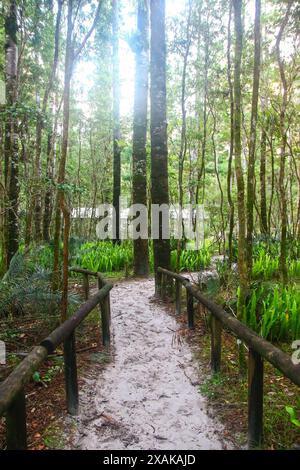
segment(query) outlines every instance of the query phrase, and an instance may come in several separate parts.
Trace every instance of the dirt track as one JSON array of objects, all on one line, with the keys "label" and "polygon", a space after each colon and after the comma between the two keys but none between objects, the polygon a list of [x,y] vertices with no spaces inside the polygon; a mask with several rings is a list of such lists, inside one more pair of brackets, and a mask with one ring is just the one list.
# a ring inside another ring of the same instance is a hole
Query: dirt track
[{"label": "dirt track", "polygon": [[223,447],[216,431],[222,426],[207,415],[205,398],[200,395],[197,385],[197,372],[190,348],[185,342],[179,341],[176,332],[178,325],[173,317],[167,314],[163,306],[153,301],[154,285],[152,280],[133,280],[116,284],[111,294],[112,304],[112,322],[114,359],[97,379],[88,377],[80,399],[81,405],[76,448],[114,450],[132,449],[151,450],[219,449]]}]

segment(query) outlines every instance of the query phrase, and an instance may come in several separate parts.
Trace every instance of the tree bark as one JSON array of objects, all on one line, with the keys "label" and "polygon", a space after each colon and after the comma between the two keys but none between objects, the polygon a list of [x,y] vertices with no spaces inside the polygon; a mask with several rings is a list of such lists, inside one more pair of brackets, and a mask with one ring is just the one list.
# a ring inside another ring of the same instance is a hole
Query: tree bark
[{"label": "tree bark", "polygon": [[[143,0],[138,2],[137,26],[137,41],[135,54],[136,64],[134,111],[133,134],[133,145],[132,160],[133,172],[132,183],[133,187],[132,196],[132,200],[133,204],[142,204],[147,208],[147,154],[146,149],[147,127],[147,111],[149,80],[149,4],[148,0]],[[149,272],[149,257],[148,240],[138,238],[134,243],[134,274],[138,276],[148,276]]]},{"label": "tree bark", "polygon": [[[70,90],[72,73],[73,59],[74,53],[72,45],[72,41],[73,23],[72,19],[73,15],[73,0],[69,0],[68,3],[67,30],[66,49],[65,61],[64,80],[63,107],[63,119],[62,142],[62,147],[58,173],[58,184],[59,186],[56,197],[55,218],[54,247],[53,287],[54,291],[58,288],[59,282],[59,245],[61,226],[61,211],[65,209],[66,215],[67,213],[64,197],[64,192],[62,186],[65,179],[65,170],[67,157],[69,129],[70,103]],[[64,310],[65,304],[63,302],[61,315],[63,320],[66,314]]]},{"label": "tree bark", "polygon": [[267,236],[268,232],[268,225],[267,210],[266,187],[266,143],[267,139],[266,134],[266,130],[262,129],[261,137],[260,150],[260,211],[261,229],[261,233]]},{"label": "tree bark", "polygon": [[232,242],[233,238],[234,222],[234,204],[231,192],[232,190],[232,165],[234,150],[234,99],[232,79],[231,68],[231,31],[232,9],[232,1],[230,1],[229,17],[228,24],[227,49],[227,78],[229,90],[230,106],[230,142],[228,163],[227,174],[227,196],[229,207],[229,220],[228,243],[228,264],[230,268],[233,261],[233,249]]},{"label": "tree bark", "polygon": [[[168,169],[167,126],[166,107],[166,53],[165,30],[165,0],[151,0],[151,106],[151,192],[152,204],[169,204]],[[162,239],[162,219],[160,216],[159,227],[159,239],[153,240],[154,254],[154,265],[156,280],[156,285],[159,289],[159,280],[157,274],[157,267],[161,266],[166,268],[170,266],[170,239]]]},{"label": "tree bark", "polygon": [[121,136],[120,119],[120,90],[119,67],[119,0],[112,0],[113,18],[112,24],[113,36],[113,206],[115,210],[114,218],[113,222],[114,226],[114,243],[120,243],[120,207],[121,185],[121,155],[120,140]]},{"label": "tree bark", "polygon": [[287,249],[286,245],[287,233],[287,226],[288,222],[287,215],[287,200],[285,186],[285,167],[286,157],[287,135],[287,131],[285,127],[285,120],[288,101],[288,85],[284,66],[284,62],[281,56],[280,46],[283,35],[288,22],[289,16],[293,1],[289,0],[286,12],[280,27],[276,40],[276,53],[282,87],[282,101],[280,113],[280,134],[281,138],[280,155],[279,189],[280,197],[281,225],[281,237],[280,268],[282,281],[285,285],[288,279],[287,264]]},{"label": "tree bark", "polygon": [[18,59],[17,36],[17,8],[15,0],[11,0],[9,6],[9,11],[5,21],[5,33],[6,37],[5,48],[5,74],[6,96],[6,105],[8,110],[8,114],[5,127],[5,170],[4,170],[7,200],[6,231],[6,268],[8,268],[12,258],[19,248],[19,222],[18,218],[19,196],[19,163],[18,144],[17,125],[14,113],[17,102],[17,77]]},{"label": "tree bark", "polygon": [[179,210],[181,215],[182,235],[181,239],[178,237],[177,246],[177,252],[176,271],[179,272],[180,268],[180,261],[181,251],[185,241],[184,224],[182,216],[184,192],[183,191],[183,181],[184,165],[186,158],[187,149],[186,126],[186,82],[188,61],[191,43],[191,32],[190,32],[192,8],[191,1],[188,1],[188,13],[186,29],[185,44],[185,48],[183,56],[183,66],[181,82],[181,113],[182,121],[181,132],[180,149],[178,163],[178,176],[179,198]]},{"label": "tree bark", "polygon": [[253,235],[254,218],[253,214],[254,206],[254,199],[255,195],[254,190],[255,166],[256,146],[256,133],[258,110],[258,102],[259,92],[260,74],[261,52],[261,28],[260,24],[261,10],[261,0],[255,0],[255,16],[254,37],[255,47],[254,58],[253,79],[252,102],[251,116],[250,137],[247,183],[247,261],[248,276],[251,278],[252,269]]},{"label": "tree bark", "polygon": [[245,212],[244,189],[244,180],[242,164],[241,128],[241,68],[243,40],[243,33],[241,13],[242,7],[242,0],[233,0],[235,29],[235,48],[234,71],[234,139],[235,161],[235,167],[238,195],[238,220],[239,224],[238,243],[238,266],[240,289],[240,299],[238,307],[238,317],[241,318],[244,309],[248,284],[246,257],[246,221]]},{"label": "tree bark", "polygon": [[[45,206],[46,218],[44,215],[43,227],[42,224],[42,194],[39,188],[39,183],[41,176],[41,154],[42,134],[44,126],[44,120],[47,109],[48,103],[53,87],[56,75],[59,57],[59,51],[60,29],[62,13],[63,0],[57,0],[58,8],[56,17],[54,39],[54,54],[50,77],[46,88],[44,94],[41,112],[38,114],[36,129],[36,144],[35,167],[35,174],[37,186],[37,190],[35,193],[35,241],[38,242],[43,238],[45,241],[49,241],[49,227],[51,219],[51,194],[47,190],[45,196]],[[52,136],[48,136],[47,159],[47,172],[46,177],[53,178],[52,165],[52,148],[54,144]]]}]

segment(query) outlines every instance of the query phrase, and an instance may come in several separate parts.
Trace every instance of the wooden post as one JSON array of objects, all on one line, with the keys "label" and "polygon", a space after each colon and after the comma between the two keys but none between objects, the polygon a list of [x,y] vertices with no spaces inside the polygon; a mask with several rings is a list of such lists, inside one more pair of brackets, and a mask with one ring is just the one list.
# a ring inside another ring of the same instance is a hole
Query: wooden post
[{"label": "wooden post", "polygon": [[221,367],[221,345],[222,327],[220,321],[213,315],[211,315],[211,369],[213,374],[214,374],[219,372]]},{"label": "wooden post", "polygon": [[262,356],[249,347],[248,374],[248,448],[253,448],[260,447],[263,439],[263,361]]},{"label": "wooden post", "polygon": [[102,333],[103,345],[105,346],[109,346],[110,344],[110,297],[109,292],[106,297],[101,301],[101,315]]},{"label": "wooden post", "polygon": [[159,271],[156,272],[155,283],[155,295],[159,297],[161,297],[162,279],[162,273]]},{"label": "wooden post", "polygon": [[103,282],[101,278],[99,276],[98,279],[98,290],[101,290],[103,286]]},{"label": "wooden post", "polygon": [[192,294],[187,290],[186,289],[187,303],[187,311],[188,323],[188,327],[189,329],[193,329],[194,327],[194,299]]},{"label": "wooden post", "polygon": [[25,393],[23,388],[22,390],[16,397],[8,409],[6,413],[6,441],[8,450],[26,450],[27,448],[26,416],[26,406]]},{"label": "wooden post", "polygon": [[84,296],[85,300],[88,300],[89,296],[89,278],[88,274],[83,274],[83,282],[84,292]]},{"label": "wooden post", "polygon": [[70,333],[72,334],[64,341],[64,352],[65,374],[66,395],[67,405],[67,410],[69,414],[74,415],[78,415],[78,405],[79,401],[78,392],[77,369],[76,358],[76,352],[75,337],[74,333]]},{"label": "wooden post", "polygon": [[166,294],[166,275],[163,273],[161,273],[160,291],[160,297],[163,299],[161,300],[165,300]]},{"label": "wooden post", "polygon": [[176,314],[179,315],[181,314],[181,298],[182,288],[181,283],[177,278],[175,281],[175,294],[176,310]]}]

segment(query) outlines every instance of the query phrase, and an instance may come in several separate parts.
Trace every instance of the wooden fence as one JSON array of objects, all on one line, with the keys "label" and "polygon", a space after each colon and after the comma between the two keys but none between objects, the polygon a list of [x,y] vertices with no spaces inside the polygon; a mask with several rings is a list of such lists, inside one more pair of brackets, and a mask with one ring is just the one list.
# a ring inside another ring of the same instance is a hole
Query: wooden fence
[{"label": "wooden fence", "polygon": [[[65,385],[67,406],[68,412],[72,415],[77,415],[79,402],[78,393],[75,336],[75,330],[96,306],[100,306],[102,327],[103,343],[107,347],[110,342],[110,291],[113,286],[98,273],[78,268],[71,268],[70,271],[83,275],[85,302],[75,313],[56,329],[27,355],[26,357],[0,385],[0,416],[6,415],[6,445],[8,450],[27,449],[26,414],[26,400],[24,387],[30,380],[34,372],[38,369],[48,356],[53,353],[59,345],[63,344],[64,356]],[[98,292],[89,299],[89,276],[97,278]]]},{"label": "wooden fence", "polygon": [[188,324],[189,328],[194,328],[194,300],[206,307],[211,314],[211,365],[212,373],[216,373],[220,371],[221,365],[221,348],[222,328],[224,328],[234,335],[246,344],[249,348],[248,367],[248,447],[251,448],[259,447],[262,443],[263,435],[263,376],[264,372],[263,363],[264,359],[278,369],[295,384],[300,386],[300,364],[297,365],[292,362],[291,357],[260,336],[232,315],[227,312],[218,305],[201,294],[197,288],[193,286],[189,279],[178,274],[159,267],[157,271],[157,282],[156,291],[163,300],[166,295],[166,291],[170,284],[170,280],[175,281],[175,293],[176,313],[181,314],[181,301],[182,285],[186,290]]}]

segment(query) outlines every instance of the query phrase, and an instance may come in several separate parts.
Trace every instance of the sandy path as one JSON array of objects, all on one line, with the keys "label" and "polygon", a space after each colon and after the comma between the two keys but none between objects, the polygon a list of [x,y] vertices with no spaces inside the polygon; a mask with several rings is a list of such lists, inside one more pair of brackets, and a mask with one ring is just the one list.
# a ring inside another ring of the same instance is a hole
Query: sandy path
[{"label": "sandy path", "polygon": [[192,385],[197,379],[197,371],[188,345],[174,340],[174,331],[179,328],[174,318],[167,314],[162,306],[153,301],[154,284],[151,279],[118,283],[111,292],[113,344],[115,355],[114,360],[97,379],[86,379],[86,386],[80,397],[81,406],[76,447],[82,449],[101,449],[108,450],[139,449],[143,450],[170,449],[184,450],[189,449],[219,449],[223,446],[215,433],[219,424],[207,415],[205,399],[199,393],[197,386]]}]

